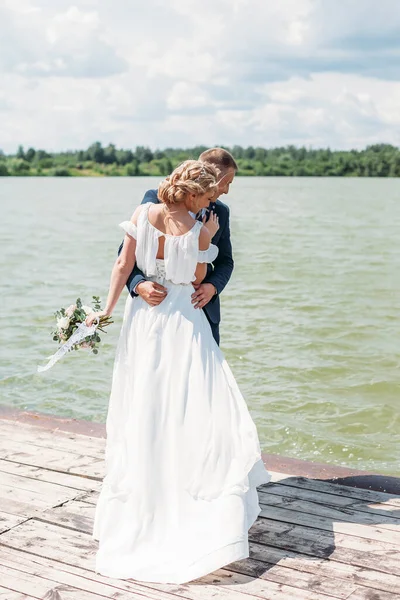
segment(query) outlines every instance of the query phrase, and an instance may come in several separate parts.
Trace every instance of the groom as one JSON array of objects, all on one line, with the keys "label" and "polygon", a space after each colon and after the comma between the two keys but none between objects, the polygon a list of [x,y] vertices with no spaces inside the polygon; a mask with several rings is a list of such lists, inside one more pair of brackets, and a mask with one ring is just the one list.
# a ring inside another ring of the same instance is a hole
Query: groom
[{"label": "groom", "polygon": [[[220,301],[219,296],[227,284],[231,276],[234,266],[230,236],[229,217],[229,207],[216,198],[206,211],[205,217],[207,221],[212,210],[219,218],[219,228],[211,242],[218,247],[219,253],[213,264],[207,264],[207,276],[202,283],[197,286],[192,296],[192,302],[196,309],[203,309],[211,327],[214,338],[219,345]],[[238,169],[236,162],[230,153],[221,148],[212,148],[202,153],[199,158],[200,161],[214,165],[219,170],[218,190],[217,197],[229,193],[229,187],[233,180]],[[139,295],[151,306],[156,306],[164,300],[167,294],[167,288],[155,282],[146,280],[144,275],[136,265],[127,281],[127,287],[132,297]],[[149,202],[158,203],[157,190],[148,190],[143,199],[142,204]],[[196,218],[201,219],[204,215],[198,214]]]}]

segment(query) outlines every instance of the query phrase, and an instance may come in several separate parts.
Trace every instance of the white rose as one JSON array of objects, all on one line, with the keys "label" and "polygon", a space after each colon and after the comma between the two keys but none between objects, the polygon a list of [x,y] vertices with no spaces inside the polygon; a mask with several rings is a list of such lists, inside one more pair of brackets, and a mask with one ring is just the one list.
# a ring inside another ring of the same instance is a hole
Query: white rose
[{"label": "white rose", "polygon": [[91,306],[83,305],[82,308],[84,311],[86,315],[88,315],[93,312],[93,308],[89,307]]},{"label": "white rose", "polygon": [[65,311],[67,316],[70,317],[71,317],[76,308],[76,305],[70,305]]},{"label": "white rose", "polygon": [[70,319],[66,316],[65,317],[59,318],[57,321],[57,327],[59,330],[62,329],[68,329],[70,323]]}]

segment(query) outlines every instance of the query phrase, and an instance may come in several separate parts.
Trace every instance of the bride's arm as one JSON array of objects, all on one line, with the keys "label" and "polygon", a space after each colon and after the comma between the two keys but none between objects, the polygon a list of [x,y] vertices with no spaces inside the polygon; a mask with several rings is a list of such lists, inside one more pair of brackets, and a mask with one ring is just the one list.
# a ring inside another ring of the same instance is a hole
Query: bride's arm
[{"label": "bride's arm", "polygon": [[[211,238],[210,232],[208,230],[204,225],[200,231],[199,240],[199,250],[202,251],[208,250],[210,246]],[[195,276],[196,278],[193,284],[196,285],[200,284],[206,276],[207,272],[207,263],[199,262],[196,267]]]},{"label": "bride's arm", "polygon": [[105,315],[111,315],[115,307],[125,285],[135,265],[136,259],[136,240],[128,234],[126,234],[123,246],[121,253],[116,260],[112,270],[109,290],[106,305],[104,311]]},{"label": "bride's arm", "polygon": [[[89,314],[86,320],[86,323],[89,327],[95,320],[101,316],[110,316],[115,308],[122,291],[135,265],[136,259],[136,239],[126,232],[122,250],[115,262],[112,270],[110,284],[105,309],[100,312]],[[137,208],[131,219],[131,223],[136,227],[138,213],[142,207]]]}]

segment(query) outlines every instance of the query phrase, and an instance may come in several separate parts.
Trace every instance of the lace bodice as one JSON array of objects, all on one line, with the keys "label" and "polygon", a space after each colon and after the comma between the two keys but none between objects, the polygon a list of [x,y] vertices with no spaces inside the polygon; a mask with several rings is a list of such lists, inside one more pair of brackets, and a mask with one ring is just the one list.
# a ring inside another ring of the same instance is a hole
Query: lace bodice
[{"label": "lace bodice", "polygon": [[199,251],[199,235],[203,224],[197,221],[187,233],[177,236],[164,233],[153,226],[148,219],[148,212],[152,203],[146,203],[140,213],[136,227],[131,221],[120,222],[120,227],[129,235],[137,240],[136,253],[136,263],[140,270],[148,277],[159,276],[160,260],[156,260],[160,237],[164,236],[165,240],[164,251],[164,261],[165,278],[175,284],[188,284],[195,280],[195,271],[198,262],[209,263],[213,262],[218,254],[218,248],[211,244],[207,251]]}]

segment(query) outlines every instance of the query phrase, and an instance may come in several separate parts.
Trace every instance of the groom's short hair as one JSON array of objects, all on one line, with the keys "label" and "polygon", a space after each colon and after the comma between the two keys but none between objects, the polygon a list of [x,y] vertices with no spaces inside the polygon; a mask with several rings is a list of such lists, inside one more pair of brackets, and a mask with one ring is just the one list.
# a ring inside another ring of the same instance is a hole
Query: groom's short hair
[{"label": "groom's short hair", "polygon": [[231,154],[226,150],[222,148],[216,147],[217,148],[212,148],[205,151],[199,156],[199,160],[203,162],[212,164],[216,166],[221,172],[223,172],[231,168],[233,168],[236,173],[238,170],[238,166],[235,160]]}]

